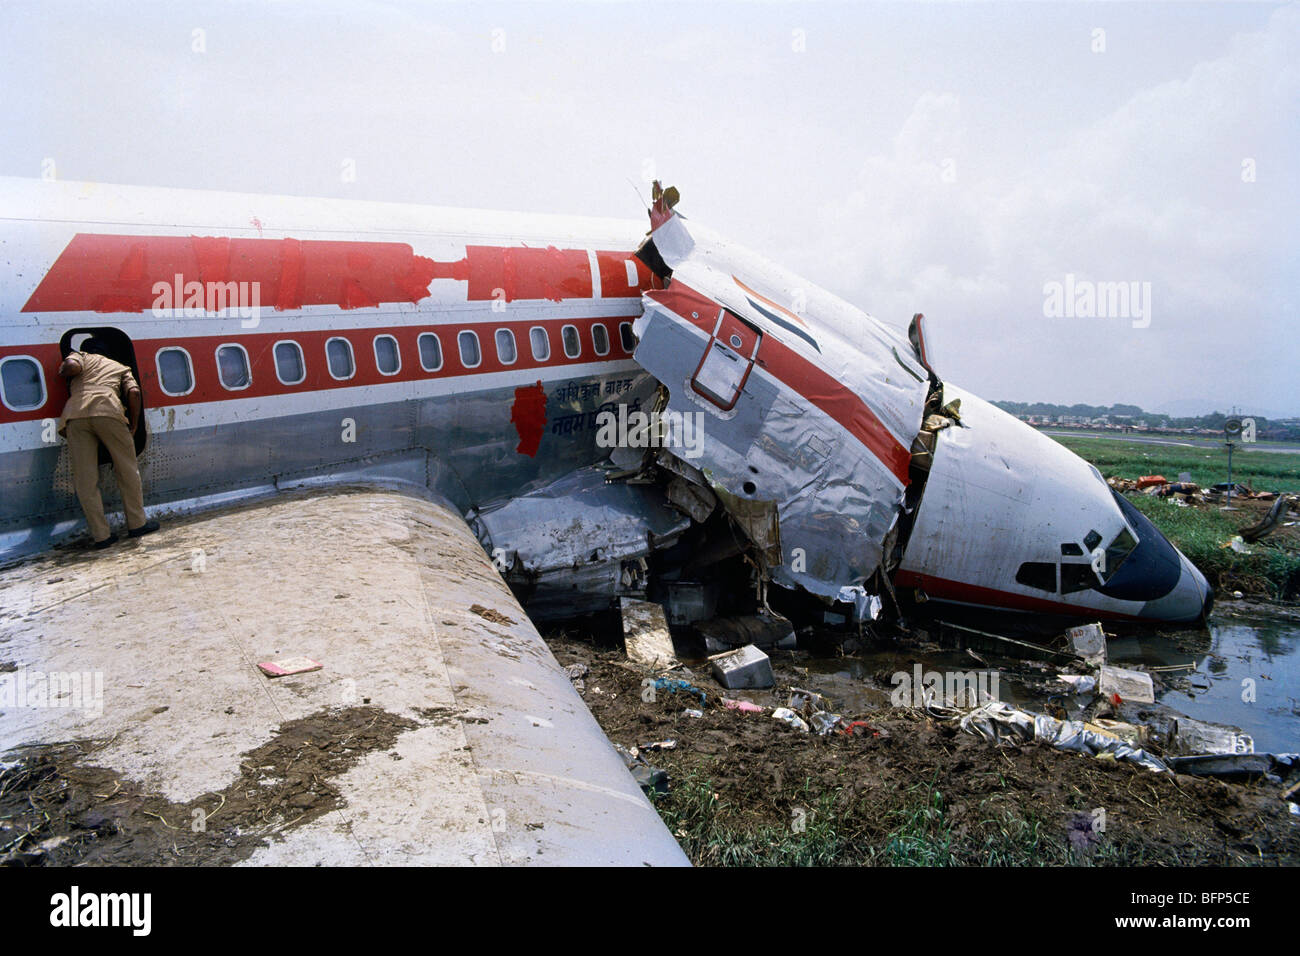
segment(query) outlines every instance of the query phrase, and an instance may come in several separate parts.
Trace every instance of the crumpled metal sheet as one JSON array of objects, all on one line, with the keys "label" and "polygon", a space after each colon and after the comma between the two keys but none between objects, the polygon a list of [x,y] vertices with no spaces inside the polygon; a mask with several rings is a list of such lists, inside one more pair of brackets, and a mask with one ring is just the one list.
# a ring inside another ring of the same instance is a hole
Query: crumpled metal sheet
[{"label": "crumpled metal sheet", "polygon": [[1013,707],[1001,701],[991,701],[964,714],[960,719],[962,729],[997,745],[1035,741],[1047,743],[1058,749],[1073,751],[1090,756],[1109,754],[1118,760],[1128,760],[1155,772],[1168,771],[1168,766],[1156,756],[1114,737],[1087,729],[1083,722],[1071,720],[1061,721],[1044,714],[1033,714]]},{"label": "crumpled metal sheet", "polygon": [[625,565],[675,542],[692,520],[670,505],[656,486],[606,482],[604,472],[594,467],[577,470],[540,489],[489,510],[471,513],[466,517],[483,547],[513,583],[529,582],[533,587],[526,600],[531,617],[542,621],[601,610],[617,595],[640,593],[639,583],[625,581]]},{"label": "crumpled metal sheet", "polygon": [[853,620],[857,622],[874,620],[878,617],[883,605],[880,597],[869,592],[861,586],[842,587],[837,596],[837,601],[854,604]]},{"label": "crumpled metal sheet", "polygon": [[[734,511],[736,500],[773,503],[777,512],[780,558],[773,535],[764,535],[759,547],[772,549],[769,565],[773,582],[835,600],[842,587],[862,584],[881,564],[884,540],[896,523],[905,488],[899,476],[822,406],[832,405],[818,380],[789,384],[755,363],[733,408],[723,409],[696,393],[690,384],[708,345],[689,317],[674,313],[660,293],[643,296],[644,313],[633,326],[640,342],[633,357],[668,389],[671,412],[704,414],[704,452],[690,463],[706,472],[724,507]],[[673,270],[669,291],[681,284],[737,316],[849,390],[906,451],[918,432],[930,383],[917,369],[906,337],[845,302],[736,245],[671,216],[652,233],[659,253]],[[793,307],[807,336],[771,321],[773,303],[789,317]],[[763,311],[753,304],[765,299]]]},{"label": "crumpled metal sheet", "polygon": [[648,538],[667,545],[690,526],[690,519],[668,505],[656,488],[618,482],[606,484],[604,472],[597,468],[584,468],[570,473],[543,488],[510,500],[495,509],[469,515],[470,524],[491,555],[498,547],[517,557],[523,570],[540,573],[575,568],[597,561],[622,560],[647,555],[651,549]]}]

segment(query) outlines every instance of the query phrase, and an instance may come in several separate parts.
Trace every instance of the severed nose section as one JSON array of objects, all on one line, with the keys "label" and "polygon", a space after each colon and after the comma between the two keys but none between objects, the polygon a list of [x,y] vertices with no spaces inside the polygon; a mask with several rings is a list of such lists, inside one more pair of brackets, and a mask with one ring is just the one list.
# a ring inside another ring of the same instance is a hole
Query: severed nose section
[{"label": "severed nose section", "polygon": [[1115,574],[1099,590],[1104,594],[1122,599],[1145,602],[1140,617],[1173,622],[1195,622],[1207,616],[1213,603],[1213,592],[1203,574],[1130,502],[1119,494],[1111,492],[1128,523],[1138,535],[1138,545],[1123,560]]},{"label": "severed nose section", "polygon": [[1213,605],[1213,590],[1204,576],[1182,552],[1176,552],[1180,561],[1181,571],[1176,584],[1170,592],[1158,598],[1147,602],[1140,613],[1141,617],[1177,622],[1195,622],[1208,616]]}]

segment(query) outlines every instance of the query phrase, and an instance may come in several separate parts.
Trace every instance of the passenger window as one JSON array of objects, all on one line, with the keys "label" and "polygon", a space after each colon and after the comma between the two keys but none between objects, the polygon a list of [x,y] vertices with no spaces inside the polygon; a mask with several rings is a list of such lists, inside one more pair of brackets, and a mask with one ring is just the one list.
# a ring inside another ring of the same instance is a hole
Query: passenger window
[{"label": "passenger window", "polygon": [[619,324],[619,330],[621,342],[624,351],[631,353],[635,350],[636,343],[634,335],[632,331],[631,323],[625,322]]},{"label": "passenger window", "polygon": [[528,344],[533,347],[533,362],[544,362],[551,357],[551,338],[540,325],[534,325],[532,329],[528,329]]},{"label": "passenger window", "polygon": [[0,359],[0,398],[5,406],[13,411],[27,411],[39,408],[45,404],[46,396],[42,369],[34,359],[19,356]]},{"label": "passenger window", "polygon": [[301,347],[295,341],[283,341],[276,343],[273,351],[277,377],[282,384],[289,385],[300,384],[305,378],[305,362]]},{"label": "passenger window", "polygon": [[373,344],[377,368],[380,373],[386,375],[395,375],[400,369],[400,355],[398,343],[392,335],[380,335],[375,338]]},{"label": "passenger window", "polygon": [[242,346],[230,344],[218,347],[216,355],[220,381],[223,387],[229,390],[239,390],[249,387],[251,380],[247,354]]},{"label": "passenger window", "polygon": [[161,390],[166,394],[173,397],[187,394],[193,390],[194,384],[191,361],[187,352],[180,348],[163,348],[157,353],[156,360]]},{"label": "passenger window", "polygon": [[530,330],[529,337],[532,354],[535,361],[544,362],[548,360],[550,356],[549,336],[545,328],[539,327],[534,327]]},{"label": "passenger window", "polygon": [[598,356],[603,356],[609,354],[610,346],[608,331],[605,325],[601,323],[594,323],[591,329],[592,338],[594,350]]},{"label": "passenger window", "polygon": [[495,338],[498,360],[503,364],[513,364],[517,358],[517,350],[514,335],[510,330],[500,329],[495,332]]},{"label": "passenger window", "polygon": [[458,346],[462,364],[467,368],[477,367],[481,362],[481,355],[479,341],[476,333],[469,331],[463,331],[458,334]]},{"label": "passenger window", "polygon": [[346,380],[352,378],[355,372],[355,367],[352,348],[350,343],[347,339],[335,337],[328,340],[326,344],[327,364],[331,376],[337,380]]},{"label": "passenger window", "polygon": [[1098,580],[1090,564],[1061,563],[1061,593],[1066,594],[1073,593],[1098,587]]},{"label": "passenger window", "polygon": [[1027,562],[1021,565],[1016,575],[1016,581],[1023,585],[1052,593],[1057,593],[1056,564],[1041,562]]},{"label": "passenger window", "polygon": [[577,358],[581,353],[581,345],[578,331],[575,326],[569,325],[565,325],[562,330],[562,341],[565,355],[569,358]]},{"label": "passenger window", "polygon": [[425,372],[435,372],[441,369],[443,362],[440,341],[434,333],[423,333],[417,338],[421,365]]}]

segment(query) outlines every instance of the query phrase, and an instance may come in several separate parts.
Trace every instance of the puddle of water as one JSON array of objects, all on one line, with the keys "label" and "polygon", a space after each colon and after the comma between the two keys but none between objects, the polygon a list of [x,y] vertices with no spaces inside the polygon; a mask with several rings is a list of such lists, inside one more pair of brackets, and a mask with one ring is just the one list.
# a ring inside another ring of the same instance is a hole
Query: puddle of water
[{"label": "puddle of water", "polygon": [[1042,682],[1052,671],[1023,673],[1025,663],[988,654],[983,655],[988,667],[961,651],[902,648],[886,643],[866,647],[849,658],[814,658],[799,662],[820,677],[816,688],[830,697],[847,711],[887,706],[890,692],[894,686],[889,677],[898,671],[913,677],[916,664],[921,664],[923,674],[930,671],[967,673],[992,669],[998,672],[997,698],[1016,707],[1040,709],[1045,695],[1035,688],[1026,685],[1025,681]]},{"label": "puddle of water", "polygon": [[[1189,677],[1192,687],[1183,689],[1167,688],[1158,695],[1158,704],[1195,719],[1236,726],[1254,739],[1257,752],[1300,752],[1300,621],[1281,619],[1212,616],[1208,630],[1185,631],[1173,636],[1154,633],[1116,636],[1108,641],[1109,660],[1121,666],[1139,664],[1157,668],[1190,663],[1190,669],[1163,671],[1165,678]],[[849,711],[880,706],[888,699],[888,675],[900,670],[910,674],[919,660],[924,670],[969,672],[984,666],[962,651],[916,649],[878,643],[848,658],[815,658],[799,662],[821,678],[819,689],[833,697],[839,706]],[[1046,696],[1042,689],[1056,669],[1037,671],[1014,658],[982,653],[989,666],[1002,669],[997,696],[1013,706],[1042,712]],[[1088,698],[1059,697],[1071,717],[1077,716]],[[1244,681],[1253,681],[1254,701],[1243,700]],[[885,691],[868,689],[871,684],[882,684]]]},{"label": "puddle of water", "polygon": [[[1158,695],[1158,702],[1193,718],[1237,726],[1253,738],[1258,752],[1300,752],[1300,623],[1293,621],[1212,616],[1206,650],[1180,651],[1168,640],[1158,637],[1119,638],[1109,642],[1110,659],[1118,664],[1139,663],[1155,665],[1191,662],[1196,666],[1186,673],[1194,686],[1189,690],[1169,689]],[[1249,696],[1247,681],[1253,681],[1254,700],[1242,699]]]}]

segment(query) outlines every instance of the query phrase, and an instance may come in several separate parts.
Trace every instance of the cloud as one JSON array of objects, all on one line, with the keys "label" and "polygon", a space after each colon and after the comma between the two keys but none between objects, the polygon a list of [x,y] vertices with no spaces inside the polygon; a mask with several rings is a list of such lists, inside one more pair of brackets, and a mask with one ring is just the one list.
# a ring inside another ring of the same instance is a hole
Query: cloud
[{"label": "cloud", "polygon": [[[1259,349],[1249,345],[1275,339],[1279,321],[1295,317],[1295,202],[1292,182],[1298,154],[1294,122],[1300,98],[1300,8],[1278,9],[1262,31],[1234,36],[1222,56],[1199,64],[1182,78],[1137,91],[1108,114],[1060,133],[1054,146],[1034,154],[1014,149],[1017,130],[1009,129],[1000,164],[974,152],[960,94],[936,90],[920,96],[887,147],[866,158],[846,196],[821,211],[827,229],[798,265],[876,316],[897,323],[922,310],[936,323],[953,379],[994,397],[1148,402],[1211,391],[1217,400],[1262,400],[1289,381],[1297,359],[1295,338]],[[1146,281],[1152,284],[1153,322],[1146,330],[1120,319],[1047,319],[1043,314],[1043,285],[1069,274],[1095,281]],[[1225,369],[1222,360],[1227,339],[1255,366]],[[1255,162],[1257,182],[1242,181],[1244,161]]]}]

